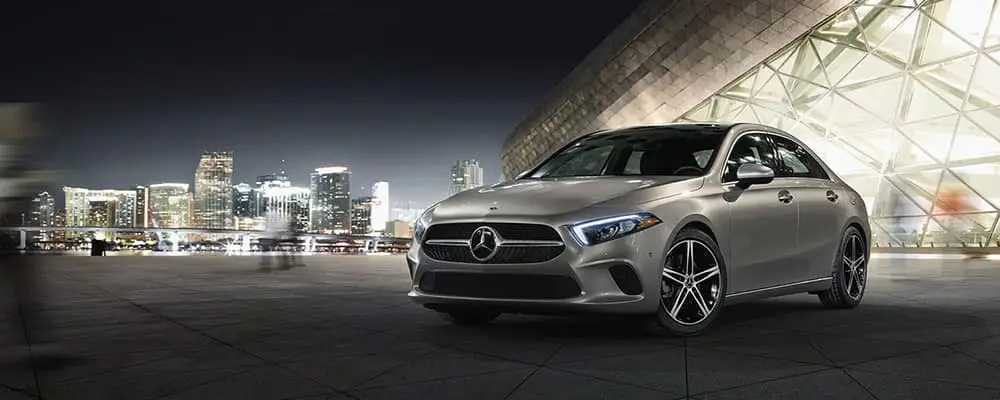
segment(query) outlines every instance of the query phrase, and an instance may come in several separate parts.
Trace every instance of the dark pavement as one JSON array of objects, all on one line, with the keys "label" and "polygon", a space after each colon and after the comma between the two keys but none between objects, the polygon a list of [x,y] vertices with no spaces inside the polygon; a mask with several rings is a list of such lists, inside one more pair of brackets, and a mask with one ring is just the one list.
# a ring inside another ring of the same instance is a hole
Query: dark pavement
[{"label": "dark pavement", "polygon": [[46,282],[45,312],[57,329],[46,332],[31,328],[32,341],[58,340],[64,350],[84,360],[61,369],[27,368],[13,362],[18,354],[10,344],[10,315],[1,315],[0,399],[32,398],[40,391],[45,399],[482,399],[746,399],[751,398],[800,399],[1000,399],[1000,261],[874,259],[865,304],[853,311],[824,310],[814,296],[802,295],[728,307],[709,334],[693,339],[662,339],[639,336],[630,325],[607,319],[503,316],[491,326],[466,328],[450,325],[430,310],[408,303],[406,267],[402,256],[327,256],[306,258],[308,267],[265,274],[257,270],[257,258],[213,256],[103,257],[48,256],[36,259]]}]

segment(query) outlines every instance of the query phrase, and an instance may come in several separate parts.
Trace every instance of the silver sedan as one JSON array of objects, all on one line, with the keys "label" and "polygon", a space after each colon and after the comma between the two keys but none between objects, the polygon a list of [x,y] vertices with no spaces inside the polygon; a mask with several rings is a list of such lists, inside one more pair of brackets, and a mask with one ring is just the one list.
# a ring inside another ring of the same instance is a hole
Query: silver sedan
[{"label": "silver sedan", "polygon": [[430,207],[417,222],[414,241],[407,258],[412,284],[409,298],[460,324],[487,323],[503,313],[570,313],[577,312],[635,314],[653,333],[686,336],[702,333],[728,304],[796,293],[815,293],[824,305],[834,308],[854,308],[861,302],[866,286],[870,230],[865,204],[858,193],[833,173],[817,155],[792,135],[771,127],[752,124],[671,124],[602,131],[583,136],[512,181],[459,193]]}]

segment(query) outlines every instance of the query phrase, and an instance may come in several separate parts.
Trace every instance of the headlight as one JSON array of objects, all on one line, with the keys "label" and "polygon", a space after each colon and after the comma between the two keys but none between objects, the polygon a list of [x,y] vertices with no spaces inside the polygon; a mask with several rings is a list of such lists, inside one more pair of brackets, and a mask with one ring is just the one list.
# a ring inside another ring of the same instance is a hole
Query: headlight
[{"label": "headlight", "polygon": [[571,226],[571,230],[575,238],[584,246],[589,246],[609,241],[632,234],[656,225],[662,222],[659,218],[649,213],[638,213],[611,217],[588,221],[577,224]]},{"label": "headlight", "polygon": [[414,243],[419,243],[422,239],[427,227],[427,223],[422,215],[416,222],[414,228],[414,236],[413,234]]}]

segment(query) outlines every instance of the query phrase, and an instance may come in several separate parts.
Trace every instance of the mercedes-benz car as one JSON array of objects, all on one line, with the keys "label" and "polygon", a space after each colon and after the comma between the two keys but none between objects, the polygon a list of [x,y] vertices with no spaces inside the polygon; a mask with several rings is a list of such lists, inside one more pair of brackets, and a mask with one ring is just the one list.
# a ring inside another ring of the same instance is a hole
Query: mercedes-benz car
[{"label": "mercedes-benz car", "polygon": [[595,132],[574,141],[511,181],[461,192],[430,207],[417,221],[413,243],[406,257],[413,286],[408,297],[458,324],[488,323],[503,313],[543,314],[585,312],[635,315],[652,333],[685,336],[701,334],[727,304],[798,293],[814,293],[825,306],[850,309],[859,305],[866,289],[870,234],[866,207],[860,195],[833,172],[814,152],[791,134],[772,127],[753,124],[688,124],[635,127]]}]

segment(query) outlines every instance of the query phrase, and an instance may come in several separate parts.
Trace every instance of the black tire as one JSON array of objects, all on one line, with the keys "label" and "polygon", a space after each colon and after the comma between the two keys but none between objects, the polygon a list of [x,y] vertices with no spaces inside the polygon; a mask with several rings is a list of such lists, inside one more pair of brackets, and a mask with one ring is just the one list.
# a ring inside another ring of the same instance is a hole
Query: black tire
[{"label": "black tire", "polygon": [[438,312],[441,317],[446,320],[455,324],[465,326],[470,326],[487,324],[498,318],[502,313],[496,310],[485,308],[459,307],[445,309]]},{"label": "black tire", "polygon": [[[862,301],[867,285],[868,260],[870,255],[867,241],[862,233],[855,227],[851,226],[845,230],[833,263],[832,279],[831,288],[818,294],[819,299],[824,306],[835,309],[849,309],[857,307]],[[845,260],[849,258],[856,260],[859,256],[862,257],[860,264],[853,266]],[[854,281],[853,277],[860,277],[860,281]],[[857,274],[851,273],[855,270]]]},{"label": "black tire", "polygon": [[[726,265],[716,242],[707,234],[700,230],[687,228],[680,231],[667,249],[667,254],[662,265],[661,275],[667,274],[668,266],[673,270],[679,245],[686,247],[687,243],[693,243],[696,248],[695,255],[696,264],[707,264],[705,265],[696,265],[694,273],[711,274],[711,267],[708,263],[713,263],[718,267],[717,273],[701,284],[684,285],[661,276],[659,308],[655,314],[644,319],[644,325],[648,333],[658,336],[690,337],[702,334],[716,319],[724,306],[727,283]],[[668,302],[675,306],[678,296],[693,295],[689,288],[697,289],[700,297],[709,308],[707,316],[696,303],[688,304],[687,298],[680,299],[682,304],[673,317]],[[707,290],[710,296],[715,296],[711,300],[700,294]],[[689,318],[684,317],[693,312],[696,316]],[[696,307],[693,311],[688,307]]]}]

